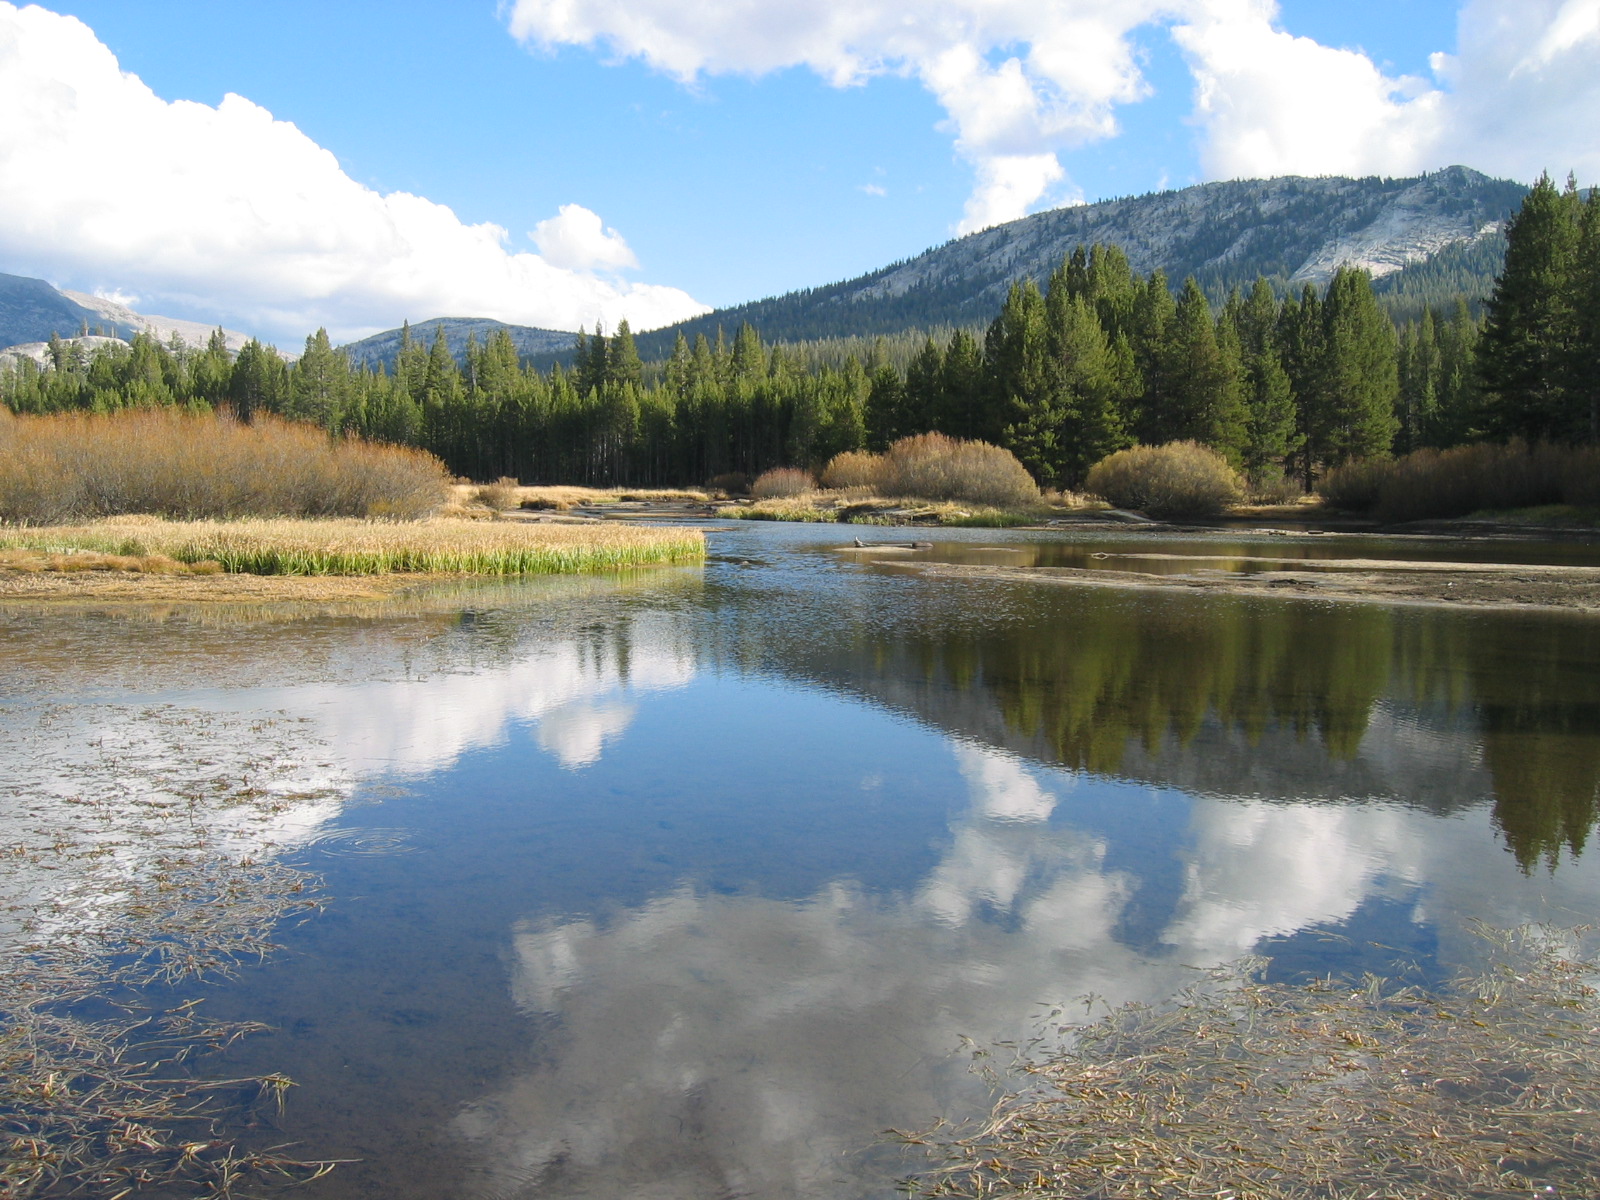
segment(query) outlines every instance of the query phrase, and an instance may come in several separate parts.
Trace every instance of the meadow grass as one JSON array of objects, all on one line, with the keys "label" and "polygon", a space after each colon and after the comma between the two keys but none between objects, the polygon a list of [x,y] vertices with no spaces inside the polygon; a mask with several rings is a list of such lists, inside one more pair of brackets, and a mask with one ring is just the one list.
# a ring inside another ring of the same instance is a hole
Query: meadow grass
[{"label": "meadow grass", "polygon": [[224,572],[262,575],[369,575],[393,573],[429,573],[498,576],[590,572],[702,560],[705,554],[703,533],[696,529],[602,525],[546,525],[507,521],[434,520],[402,523],[331,519],[307,520],[170,521],[149,517],[112,519],[76,526],[0,528],[0,551],[18,550],[65,556],[84,553],[139,559],[158,557],[186,564],[217,564]]}]

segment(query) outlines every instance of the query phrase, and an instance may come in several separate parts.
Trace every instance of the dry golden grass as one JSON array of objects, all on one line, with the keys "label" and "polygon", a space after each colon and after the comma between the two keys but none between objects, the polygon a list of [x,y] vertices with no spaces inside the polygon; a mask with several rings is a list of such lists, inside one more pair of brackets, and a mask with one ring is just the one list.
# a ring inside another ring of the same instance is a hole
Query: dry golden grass
[{"label": "dry golden grass", "polygon": [[1489,967],[1434,990],[1369,976],[1355,984],[1324,980],[1303,986],[1261,982],[1262,960],[1248,960],[1159,1009],[1128,1005],[1093,1023],[1062,1025],[1066,1048],[1023,1060],[996,1080],[1012,1086],[991,1120],[967,1129],[904,1137],[928,1148],[941,1165],[917,1181],[922,1196],[1169,1200],[1227,1197],[1237,1200],[1465,1200],[1470,1197],[1595,1196],[1600,1176],[1600,1005],[1591,982],[1600,963],[1580,955],[1573,931],[1485,931],[1494,948]]},{"label": "dry golden grass", "polygon": [[443,519],[406,523],[336,520],[168,521],[139,517],[117,518],[76,526],[0,528],[0,550],[66,556],[84,552],[142,560],[157,556],[185,564],[215,563],[228,572],[273,575],[354,575],[410,572],[509,575],[581,572],[700,560],[704,555],[704,536],[696,529],[603,525],[567,526]]},{"label": "dry golden grass", "polygon": [[1371,512],[1383,520],[1396,521],[1463,516],[1481,510],[1500,511],[1555,505],[1592,506],[1600,503],[1600,446],[1567,447],[1514,441],[1507,445],[1481,443],[1444,450],[1422,449],[1397,459],[1361,459],[1334,469],[1318,484],[1317,491],[1334,508]]},{"label": "dry golden grass", "polygon": [[796,497],[815,490],[816,482],[810,472],[799,468],[781,467],[767,470],[750,485],[749,494],[753,499],[761,500]]}]

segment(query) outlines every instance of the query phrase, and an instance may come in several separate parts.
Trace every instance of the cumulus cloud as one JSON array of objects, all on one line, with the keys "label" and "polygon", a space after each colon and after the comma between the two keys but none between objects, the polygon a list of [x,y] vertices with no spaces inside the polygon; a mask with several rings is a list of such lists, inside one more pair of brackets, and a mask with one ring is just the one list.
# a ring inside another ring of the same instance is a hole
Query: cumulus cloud
[{"label": "cumulus cloud", "polygon": [[135,76],[122,71],[113,53],[81,21],[37,8],[0,7],[0,238],[6,268],[84,287],[131,286],[148,300],[289,338],[324,324],[341,337],[393,326],[403,317],[480,316],[566,330],[627,317],[636,328],[653,328],[706,310],[679,289],[622,281],[592,273],[636,265],[624,241],[585,209],[570,205],[549,223],[551,254],[517,252],[500,225],[463,223],[449,208],[401,191],[383,195],[350,179],[330,152],[253,102],[231,93],[217,106],[163,100]]},{"label": "cumulus cloud", "polygon": [[1196,0],[1172,35],[1187,57],[1196,81],[1195,119],[1201,133],[1201,165],[1208,178],[1285,174],[1409,174],[1458,163],[1512,178],[1531,179],[1547,168],[1558,175],[1571,167],[1587,178],[1600,174],[1600,138],[1591,116],[1600,108],[1600,5],[1594,0],[1469,0],[1460,11],[1456,51],[1431,56],[1431,78],[1387,74],[1361,50],[1325,46],[1278,27],[1274,0]]},{"label": "cumulus cloud", "polygon": [[560,206],[558,216],[540,222],[530,234],[543,258],[553,266],[577,271],[602,270],[614,271],[639,267],[638,260],[622,236],[613,229],[604,228],[598,214],[576,203]]},{"label": "cumulus cloud", "polygon": [[1129,33],[1171,6],[1159,0],[1080,0],[1044,5],[1028,0],[932,0],[910,7],[878,0],[826,0],[804,5],[711,6],[678,0],[516,0],[508,16],[513,35],[536,46],[604,46],[620,57],[639,59],[687,83],[717,73],[759,74],[803,65],[834,86],[851,86],[883,74],[917,77],[946,110],[957,149],[975,168],[976,183],[959,228],[963,232],[1018,217],[1047,197],[1065,177],[1057,153],[1116,133],[1114,107],[1147,94]]},{"label": "cumulus cloud", "polygon": [[835,87],[855,85],[885,74],[917,78],[943,106],[956,149],[974,170],[974,184],[957,232],[1014,219],[1042,205],[1082,199],[1067,177],[1062,154],[1118,134],[1117,108],[1149,96],[1135,34],[1167,29],[1185,57],[1194,79],[1193,120],[1201,173],[1207,178],[1308,174],[1414,173],[1460,162],[1515,179],[1574,167],[1586,178],[1600,174],[1600,138],[1591,116],[1600,109],[1600,3],[1595,0],[1467,0],[1460,14],[1457,47],[1433,56],[1429,77],[1389,74],[1363,50],[1331,47],[1283,28],[1276,0],[932,0],[910,7],[887,0],[821,0],[805,5],[706,5],[683,0],[515,0],[508,15],[512,34],[534,46],[600,46],[620,58],[640,60],[687,83],[718,73],[753,75],[804,66]]}]

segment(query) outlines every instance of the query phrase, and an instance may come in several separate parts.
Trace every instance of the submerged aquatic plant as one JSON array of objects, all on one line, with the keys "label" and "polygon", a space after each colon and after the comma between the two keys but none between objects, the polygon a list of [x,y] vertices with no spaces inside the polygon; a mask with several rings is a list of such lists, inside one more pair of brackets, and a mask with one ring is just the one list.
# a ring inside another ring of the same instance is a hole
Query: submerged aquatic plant
[{"label": "submerged aquatic plant", "polygon": [[[152,1189],[197,1196],[238,1196],[246,1184],[305,1181],[332,1170],[333,1163],[300,1161],[279,1148],[243,1150],[226,1131],[252,1110],[281,1105],[291,1081],[281,1075],[206,1077],[204,1056],[264,1027],[252,1022],[212,1020],[199,1001],[159,1000],[147,988],[215,977],[269,953],[281,922],[320,907],[317,879],[272,857],[274,832],[328,809],[342,792],[303,769],[303,730],[270,719],[202,717],[176,709],[129,710],[115,712],[109,732],[88,746],[49,711],[12,715],[0,730],[0,756],[13,768],[0,786],[0,1198],[22,1200],[69,1195],[117,1198]],[[210,744],[238,747],[200,760],[181,751],[198,734]],[[221,730],[201,728],[209,721],[239,722]]]},{"label": "submerged aquatic plant", "polygon": [[1368,976],[1356,985],[1323,980],[1300,986],[1262,981],[1262,959],[1243,960],[1161,1007],[1126,1005],[1095,1022],[1058,1027],[1067,1043],[1052,1052],[1027,1056],[995,1081],[1010,1088],[989,1120],[963,1129],[900,1136],[927,1149],[940,1164],[909,1182],[923,1196],[982,1197],[1160,1198],[1464,1200],[1469,1197],[1592,1196],[1600,1189],[1600,1008],[1592,983],[1598,964],[1577,954],[1576,931],[1485,931],[1493,950],[1488,967],[1435,990]]}]

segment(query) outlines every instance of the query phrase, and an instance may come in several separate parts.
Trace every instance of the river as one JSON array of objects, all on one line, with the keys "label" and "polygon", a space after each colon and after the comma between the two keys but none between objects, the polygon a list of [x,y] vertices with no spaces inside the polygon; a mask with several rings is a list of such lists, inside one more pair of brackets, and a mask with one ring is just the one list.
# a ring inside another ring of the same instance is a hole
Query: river
[{"label": "river", "polygon": [[[846,542],[903,540],[904,531],[748,524],[712,532],[706,567],[451,588],[369,610],[307,614],[34,605],[0,609],[2,841],[75,825],[85,772],[125,799],[173,788],[183,770],[248,773],[273,810],[228,832],[235,856],[269,857],[320,875],[324,910],[276,932],[281,950],[225,979],[182,985],[216,1015],[270,1024],[206,1070],[293,1076],[286,1111],[240,1137],[350,1162],[305,1190],[306,1197],[814,1198],[887,1196],[911,1164],[879,1134],[981,1112],[990,1093],[972,1071],[973,1049],[1029,1039],[1052,1007],[1162,1001],[1209,967],[1251,952],[1272,956],[1276,976],[1389,969],[1398,959],[1439,977],[1477,954],[1473,925],[1600,920],[1600,872],[1591,839],[1600,784],[1600,619],[1036,584],[1009,578],[923,576],[906,555],[843,552]],[[927,533],[942,561],[1067,565],[1154,547],[1138,537],[968,530]],[[1214,548],[1221,558],[1323,556],[1318,538],[1235,536]],[[8,894],[49,898],[74,882],[0,859]],[[1461,546],[1372,539],[1369,557],[1461,557]],[[140,872],[132,849],[95,859],[97,871]],[[1571,548],[1532,548],[1522,560],[1571,562]]]}]

